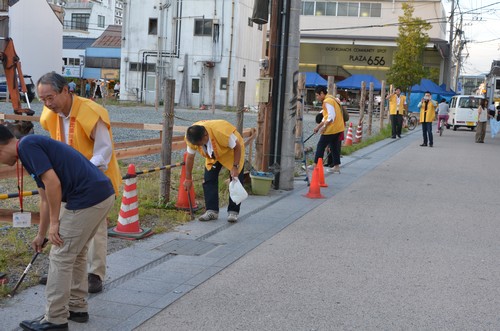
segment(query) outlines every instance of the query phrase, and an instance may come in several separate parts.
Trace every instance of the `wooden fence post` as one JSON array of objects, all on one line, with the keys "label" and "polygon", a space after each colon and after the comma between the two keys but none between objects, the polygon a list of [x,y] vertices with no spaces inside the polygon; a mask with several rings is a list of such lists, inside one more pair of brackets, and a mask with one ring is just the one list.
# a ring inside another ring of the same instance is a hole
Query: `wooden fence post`
[{"label": "wooden fence post", "polygon": [[[167,79],[165,86],[165,92],[163,129],[161,137],[161,157],[162,165],[166,165],[171,164],[172,145],[172,141],[174,122],[174,109],[175,87],[175,80]],[[160,190],[159,194],[160,198],[160,203],[163,204],[170,201],[170,192],[171,172],[169,168],[164,170],[160,171]]]}]

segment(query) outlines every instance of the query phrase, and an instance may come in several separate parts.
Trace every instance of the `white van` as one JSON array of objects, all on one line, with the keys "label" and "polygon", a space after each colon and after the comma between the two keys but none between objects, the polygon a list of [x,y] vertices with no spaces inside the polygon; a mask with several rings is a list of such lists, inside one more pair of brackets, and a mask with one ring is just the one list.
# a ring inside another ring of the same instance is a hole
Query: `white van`
[{"label": "white van", "polygon": [[447,124],[447,128],[451,127],[456,131],[458,127],[466,127],[474,130],[477,125],[478,117],[478,113],[477,111],[481,101],[485,98],[479,95],[457,95],[452,97],[450,101],[449,110],[449,118]]}]

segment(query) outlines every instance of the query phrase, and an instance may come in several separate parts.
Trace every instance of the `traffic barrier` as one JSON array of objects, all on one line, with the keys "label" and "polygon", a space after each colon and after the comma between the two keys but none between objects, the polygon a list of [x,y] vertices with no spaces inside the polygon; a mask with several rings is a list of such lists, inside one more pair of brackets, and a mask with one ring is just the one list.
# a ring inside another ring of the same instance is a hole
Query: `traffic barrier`
[{"label": "traffic barrier", "polygon": [[[184,187],[184,183],[186,176],[186,170],[185,166],[187,155],[185,151],[183,161],[184,159],[183,165],[181,169],[181,177],[180,175],[178,194],[177,201],[175,207],[179,209],[193,211],[199,209],[196,203],[194,185],[192,185],[188,193]],[[189,198],[188,196],[189,193]]]},{"label": "traffic barrier", "polygon": [[319,158],[318,161],[316,168],[318,169],[318,176],[319,186],[322,187],[328,187],[328,186],[325,181],[324,176],[324,171],[323,162],[322,158]]},{"label": "traffic barrier", "polygon": [[360,143],[362,140],[363,127],[363,123],[361,120],[358,125],[355,138],[356,138],[355,144],[356,143]]},{"label": "traffic barrier", "polygon": [[344,146],[352,146],[353,142],[353,135],[352,122],[350,122],[347,134],[347,136],[344,142]]},{"label": "traffic barrier", "polygon": [[303,196],[313,199],[317,199],[326,198],[321,194],[320,189],[319,180],[319,176],[317,166],[313,171],[312,176],[311,183],[309,187],[309,192],[305,195]]},{"label": "traffic barrier", "polygon": [[130,164],[128,168],[126,179],[124,181],[124,190],[118,219],[117,226],[111,229],[108,229],[108,235],[112,237],[118,237],[123,239],[136,240],[147,237],[153,234],[150,228],[140,228],[139,223],[138,201],[137,192],[137,178],[134,164]]}]

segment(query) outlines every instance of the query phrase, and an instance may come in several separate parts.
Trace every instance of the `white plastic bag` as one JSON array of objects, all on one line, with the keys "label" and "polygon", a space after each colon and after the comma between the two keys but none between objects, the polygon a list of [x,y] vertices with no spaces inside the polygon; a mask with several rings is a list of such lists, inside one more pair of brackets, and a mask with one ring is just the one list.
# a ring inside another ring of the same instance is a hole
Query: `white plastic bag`
[{"label": "white plastic bag", "polygon": [[236,177],[231,180],[231,181],[229,185],[229,193],[232,200],[235,204],[239,204],[248,197],[248,194],[241,183],[237,177]]}]

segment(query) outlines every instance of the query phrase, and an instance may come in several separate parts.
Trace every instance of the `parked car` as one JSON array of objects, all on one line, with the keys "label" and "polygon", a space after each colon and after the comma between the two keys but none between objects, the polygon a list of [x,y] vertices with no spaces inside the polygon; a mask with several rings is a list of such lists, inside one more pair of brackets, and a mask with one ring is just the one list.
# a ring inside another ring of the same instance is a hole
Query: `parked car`
[{"label": "parked car", "polygon": [[[24,78],[27,90],[28,98],[29,102],[33,102],[32,101],[36,96],[36,92],[35,85],[30,75],[23,75]],[[0,99],[6,99],[7,93],[7,87],[6,78],[4,75],[0,75]],[[25,102],[25,97],[23,92],[21,92],[21,88],[19,82],[18,83],[21,98],[21,102]]]},{"label": "parked car", "polygon": [[473,131],[476,128],[478,119],[478,113],[477,111],[480,103],[484,98],[483,96],[475,95],[458,95],[451,98],[449,109],[449,118],[447,124],[448,130],[451,126],[455,131],[459,127],[466,127]]}]

